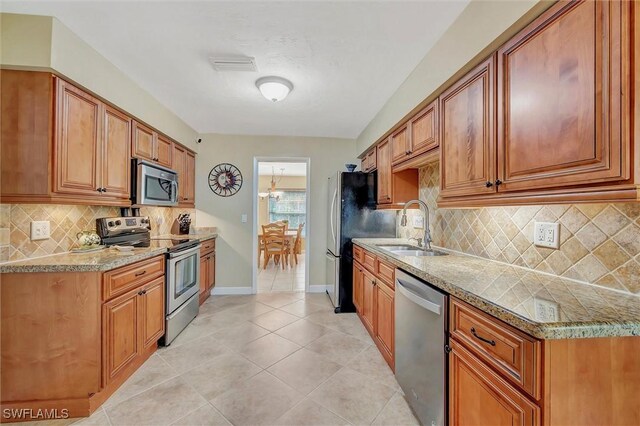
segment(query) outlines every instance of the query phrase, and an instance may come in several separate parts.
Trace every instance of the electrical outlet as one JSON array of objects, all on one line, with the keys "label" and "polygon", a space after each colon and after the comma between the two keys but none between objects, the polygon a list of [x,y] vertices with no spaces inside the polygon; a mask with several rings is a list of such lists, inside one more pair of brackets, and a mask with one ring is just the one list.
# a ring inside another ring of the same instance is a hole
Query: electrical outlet
[{"label": "electrical outlet", "polygon": [[50,221],[32,221],[30,229],[30,236],[31,240],[42,240],[50,238]]},{"label": "electrical outlet", "polygon": [[156,224],[158,225],[162,225],[164,221],[163,217],[160,215],[159,214],[156,218]]},{"label": "electrical outlet", "polygon": [[420,229],[424,228],[424,217],[420,215],[418,215],[412,217],[412,224],[413,228],[420,228]]},{"label": "electrical outlet", "polygon": [[536,246],[559,249],[560,239],[560,227],[558,223],[534,222],[534,232],[533,241]]},{"label": "electrical outlet", "polygon": [[534,302],[535,314],[536,319],[543,322],[557,322],[559,318],[558,304],[554,302],[550,301],[544,299],[534,298]]}]

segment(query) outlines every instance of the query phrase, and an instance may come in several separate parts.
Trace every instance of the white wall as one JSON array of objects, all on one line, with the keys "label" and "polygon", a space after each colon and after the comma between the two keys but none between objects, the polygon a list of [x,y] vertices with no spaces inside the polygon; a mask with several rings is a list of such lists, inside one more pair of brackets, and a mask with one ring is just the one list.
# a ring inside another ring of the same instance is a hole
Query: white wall
[{"label": "white wall", "polygon": [[49,70],[57,73],[98,95],[192,149],[196,151],[198,146],[195,142],[198,133],[100,54],[55,18],[42,16],[0,13],[0,33],[1,45],[0,60],[3,68],[35,70]]},{"label": "white wall", "polygon": [[506,1],[472,0],[464,10],[381,109],[357,138],[357,148],[358,154],[362,153],[407,115],[424,100],[435,92],[443,90],[448,81],[455,75],[467,71],[471,66],[473,61],[477,62],[506,40],[511,34],[553,3],[548,1],[530,0]]},{"label": "white wall", "polygon": [[[327,219],[327,178],[336,171],[344,169],[344,163],[355,162],[355,141],[346,139],[295,137],[251,136],[205,134],[196,160],[196,188],[197,226],[218,226],[216,287],[251,287],[253,261],[256,254],[253,249],[253,157],[310,157],[310,182],[309,195],[311,203],[308,215],[308,235],[310,239],[309,278],[310,285],[326,285],[325,262]],[[224,162],[233,163],[243,173],[243,186],[236,195],[226,198],[216,196],[208,187],[208,174],[215,165]],[[243,212],[248,215],[248,223],[240,223]]]}]

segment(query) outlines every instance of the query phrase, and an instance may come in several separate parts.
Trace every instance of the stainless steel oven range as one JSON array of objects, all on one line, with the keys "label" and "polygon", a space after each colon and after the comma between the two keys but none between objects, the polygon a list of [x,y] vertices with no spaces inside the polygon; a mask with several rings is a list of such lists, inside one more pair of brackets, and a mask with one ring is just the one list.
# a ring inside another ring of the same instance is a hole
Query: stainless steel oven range
[{"label": "stainless steel oven range", "polygon": [[165,336],[160,342],[166,346],[170,344],[198,314],[199,308],[198,295],[199,291],[200,263],[200,243],[187,240],[170,240],[172,245],[167,255],[166,268],[166,319]]}]

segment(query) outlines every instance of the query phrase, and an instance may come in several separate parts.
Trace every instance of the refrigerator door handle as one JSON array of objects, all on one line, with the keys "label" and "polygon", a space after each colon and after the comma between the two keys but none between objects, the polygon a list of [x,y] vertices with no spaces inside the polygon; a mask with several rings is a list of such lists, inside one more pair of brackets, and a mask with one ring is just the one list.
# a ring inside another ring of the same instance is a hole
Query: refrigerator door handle
[{"label": "refrigerator door handle", "polygon": [[330,222],[331,228],[332,238],[333,236],[334,248],[336,245],[336,235],[334,222],[335,206],[337,195],[337,187],[332,198],[331,207]]}]

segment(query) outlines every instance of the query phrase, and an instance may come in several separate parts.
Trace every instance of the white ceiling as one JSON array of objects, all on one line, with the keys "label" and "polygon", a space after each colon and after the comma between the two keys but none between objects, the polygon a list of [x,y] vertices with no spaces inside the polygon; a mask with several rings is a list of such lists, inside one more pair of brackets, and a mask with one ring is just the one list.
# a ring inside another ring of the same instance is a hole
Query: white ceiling
[{"label": "white ceiling", "polygon": [[[466,5],[469,0],[413,1],[283,1],[104,1],[3,1],[3,12],[53,15],[200,133],[217,133],[316,136],[356,138]],[[254,84],[256,79],[266,75],[277,75],[293,81],[294,90],[285,101],[273,104],[262,97]],[[220,73],[213,70],[208,58],[213,55],[243,55],[255,57],[258,69],[255,73],[230,72]]]},{"label": "white ceiling", "polygon": [[276,177],[281,175],[286,176],[306,176],[306,163],[298,163],[276,162],[259,162],[258,167],[260,177],[261,176],[272,176],[274,169]]}]

